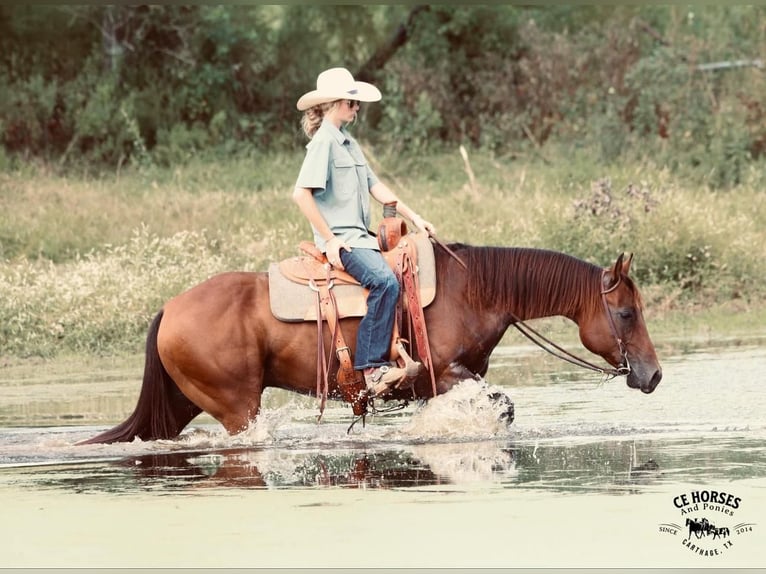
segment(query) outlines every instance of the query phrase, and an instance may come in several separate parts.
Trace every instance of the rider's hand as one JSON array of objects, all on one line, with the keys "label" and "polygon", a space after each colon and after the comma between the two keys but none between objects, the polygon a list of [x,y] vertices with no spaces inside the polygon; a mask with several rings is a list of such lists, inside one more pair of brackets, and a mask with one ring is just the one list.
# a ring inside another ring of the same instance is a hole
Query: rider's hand
[{"label": "rider's hand", "polygon": [[330,264],[335,268],[340,270],[344,270],[344,267],[341,261],[340,254],[341,249],[351,252],[351,247],[346,242],[335,236],[326,243],[326,255]]},{"label": "rider's hand", "polygon": [[434,225],[428,221],[424,220],[420,215],[415,214],[412,219],[412,223],[420,230],[429,232],[429,233],[434,235],[436,234],[436,230]]}]

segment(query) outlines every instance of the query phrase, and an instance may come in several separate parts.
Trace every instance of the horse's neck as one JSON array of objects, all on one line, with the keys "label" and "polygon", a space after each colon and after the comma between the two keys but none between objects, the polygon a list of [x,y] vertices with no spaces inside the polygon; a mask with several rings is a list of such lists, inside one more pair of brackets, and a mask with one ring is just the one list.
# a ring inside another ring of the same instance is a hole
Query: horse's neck
[{"label": "horse's neck", "polygon": [[[510,295],[508,299],[511,313],[522,319],[531,319],[555,316],[564,316],[576,322],[581,313],[592,306],[594,299],[593,295],[600,270],[590,264],[565,255],[541,251],[527,250],[526,257],[518,257],[518,266],[509,270],[513,278],[509,282]],[[538,253],[542,262],[531,255]]]},{"label": "horse's neck", "polygon": [[471,253],[472,265],[471,272],[474,278],[468,300],[477,312],[483,311],[507,315],[509,323],[517,319],[531,319],[554,316],[564,316],[576,321],[579,316],[593,304],[595,291],[598,287],[599,268],[576,258],[560,253],[544,250],[517,248],[477,248]]}]

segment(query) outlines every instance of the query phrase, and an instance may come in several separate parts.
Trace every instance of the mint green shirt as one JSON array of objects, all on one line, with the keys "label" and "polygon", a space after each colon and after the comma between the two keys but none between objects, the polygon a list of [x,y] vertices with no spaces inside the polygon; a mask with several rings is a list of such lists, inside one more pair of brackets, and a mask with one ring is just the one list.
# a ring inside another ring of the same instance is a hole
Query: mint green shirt
[{"label": "mint green shirt", "polygon": [[[370,224],[370,189],[379,181],[368,164],[359,145],[344,128],[338,129],[330,121],[324,121],[306,147],[307,151],[295,186],[311,189],[318,208],[333,233],[352,247],[379,249],[377,239],[368,232]],[[325,241],[312,225],[315,243],[320,250],[325,251]]]}]

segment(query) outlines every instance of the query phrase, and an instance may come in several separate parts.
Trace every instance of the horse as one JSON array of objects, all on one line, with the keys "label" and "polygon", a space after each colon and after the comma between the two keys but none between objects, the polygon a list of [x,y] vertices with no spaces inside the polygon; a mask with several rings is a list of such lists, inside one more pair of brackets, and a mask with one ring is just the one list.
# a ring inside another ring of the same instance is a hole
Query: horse
[{"label": "horse", "polygon": [[686,524],[689,528],[689,532],[688,536],[691,537],[693,532],[697,538],[707,535],[710,526],[705,518],[704,518],[699,522],[693,519],[687,518],[686,520]]},{"label": "horse", "polygon": [[713,528],[713,539],[720,537],[724,537],[722,538],[728,537],[730,533],[729,528],[725,527],[722,527],[718,528]]},{"label": "horse", "polygon": [[[534,248],[479,246],[454,243],[435,249],[436,289],[434,300],[425,309],[436,395],[441,395],[465,379],[479,380],[487,374],[491,354],[509,327],[521,321],[561,315],[576,323],[583,346],[626,375],[627,386],[647,394],[654,391],[663,375],[643,317],[643,298],[629,274],[632,256],[619,255],[613,266],[604,268],[560,252]],[[318,326],[309,322],[290,323],[276,319],[270,309],[268,272],[231,272],[218,274],[167,301],[152,322],[148,332],[143,380],[135,410],[125,421],[81,444],[174,438],[203,410],[219,421],[228,433],[234,435],[246,430],[259,413],[263,390],[270,386],[308,395],[316,395]],[[431,373],[421,371],[409,389],[393,389],[386,399],[398,400],[429,399],[435,394]],[[340,325],[349,346],[354,350],[359,318],[341,318]],[[336,380],[329,387],[330,398],[341,397]],[[331,334],[324,329],[325,348],[331,348]]]}]

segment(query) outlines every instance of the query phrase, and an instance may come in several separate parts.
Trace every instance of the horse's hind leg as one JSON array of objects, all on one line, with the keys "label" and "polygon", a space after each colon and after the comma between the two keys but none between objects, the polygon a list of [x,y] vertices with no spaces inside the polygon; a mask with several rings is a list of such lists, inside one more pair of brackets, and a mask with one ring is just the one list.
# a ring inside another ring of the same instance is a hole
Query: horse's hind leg
[{"label": "horse's hind leg", "polygon": [[222,424],[226,431],[231,435],[238,434],[246,430],[255,419],[260,409],[262,393],[262,386],[259,381],[250,380],[239,384],[233,381],[218,381],[211,385],[212,379],[200,379],[180,374],[177,383],[187,397]]},{"label": "horse's hind leg", "polygon": [[205,396],[199,399],[205,404],[196,401],[203,409],[220,422],[230,435],[238,434],[246,430],[255,420],[260,410],[263,388],[263,377],[261,369],[248,369],[247,373],[238,370],[224,377],[217,371],[214,377],[206,378],[204,384],[196,383],[194,391],[204,390]]},{"label": "horse's hind leg", "polygon": [[237,434],[247,429],[260,410],[263,387],[263,368],[260,361],[253,357],[243,358],[243,354],[231,349],[219,349],[214,353],[204,353],[200,350],[190,350],[188,343],[184,345],[169,335],[162,339],[161,354],[167,370],[180,390],[189,400],[221,423],[229,434]]},{"label": "horse's hind leg", "polygon": [[237,404],[230,404],[223,416],[218,419],[230,435],[238,434],[248,429],[255,420],[260,410],[262,394],[262,388],[260,384],[257,390],[254,389],[247,392],[247,396],[237,402]]},{"label": "horse's hind leg", "polygon": [[165,303],[164,318],[158,334],[158,348],[165,367],[181,391],[189,400],[219,421],[229,433],[236,434],[246,429],[259,413],[266,372],[271,368],[269,364],[273,342],[272,329],[283,328],[272,315],[268,299],[268,278],[266,274],[227,273],[216,276]]}]

